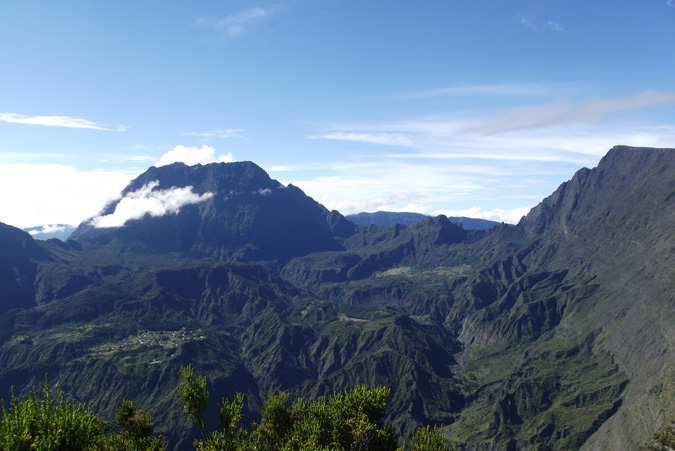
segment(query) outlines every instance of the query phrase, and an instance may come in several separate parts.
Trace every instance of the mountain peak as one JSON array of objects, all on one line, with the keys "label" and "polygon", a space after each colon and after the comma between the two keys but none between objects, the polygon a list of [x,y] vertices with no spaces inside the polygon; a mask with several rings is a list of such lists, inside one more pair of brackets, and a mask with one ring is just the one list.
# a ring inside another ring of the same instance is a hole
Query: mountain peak
[{"label": "mountain peak", "polygon": [[[291,257],[318,250],[334,250],[340,247],[334,239],[334,228],[343,222],[326,209],[292,185],[286,186],[270,178],[263,169],[251,162],[237,162],[190,166],[180,163],[150,168],[130,183],[121,193],[121,198],[110,203],[99,215],[80,225],[70,238],[79,241],[87,241],[104,235],[137,245],[138,249],[190,252],[219,259],[284,261]],[[341,226],[339,234],[349,233]]]},{"label": "mountain peak", "polygon": [[635,213],[645,207],[649,200],[641,196],[647,192],[661,201],[673,194],[674,186],[663,183],[663,180],[673,180],[665,174],[675,168],[675,149],[663,148],[662,149],[624,146],[615,146],[602,158],[597,167],[592,169],[582,168],[568,181],[560,185],[558,189],[530,211],[520,222],[530,236],[544,234],[550,238],[561,235],[567,239],[573,237],[578,229],[589,223],[607,223],[608,218],[619,224],[623,222],[622,218],[636,217]]}]

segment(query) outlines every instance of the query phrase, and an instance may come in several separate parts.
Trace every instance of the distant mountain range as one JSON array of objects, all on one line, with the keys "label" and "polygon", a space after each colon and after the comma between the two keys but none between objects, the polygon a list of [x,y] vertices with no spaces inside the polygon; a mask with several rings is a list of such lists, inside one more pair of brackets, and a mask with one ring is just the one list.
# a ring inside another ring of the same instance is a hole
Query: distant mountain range
[{"label": "distant mountain range", "polygon": [[[373,224],[377,225],[386,226],[397,224],[408,225],[429,218],[429,216],[418,213],[404,212],[393,212],[380,211],[372,213],[364,212],[346,216],[347,219],[360,226],[364,226]],[[451,223],[460,225],[464,230],[484,230],[501,224],[498,222],[488,220],[463,217],[452,217],[447,217]]]},{"label": "distant mountain range", "polygon": [[[357,225],[364,226],[373,224],[377,225],[386,226],[397,224],[408,225],[429,218],[429,216],[417,213],[395,212],[378,211],[373,213],[369,212],[364,212],[345,216],[347,219]],[[56,238],[65,242],[78,227],[66,224],[53,224],[55,225],[37,226],[21,229],[31,234],[34,239],[44,240]],[[460,225],[466,230],[482,230],[490,228],[500,224],[501,223],[493,221],[466,217],[447,217],[452,223]]]},{"label": "distant mountain range", "polygon": [[[145,171],[95,218],[79,225],[68,240],[38,241],[19,229],[0,223],[0,397],[7,399],[12,385],[21,393],[44,380],[45,373],[66,392],[111,417],[122,398],[152,413],[157,432],[167,435],[170,448],[189,449],[195,435],[176,395],[180,366],[190,363],[208,379],[212,400],[245,393],[247,418],[258,421],[262,399],[280,388],[308,400],[359,384],[390,386],[387,419],[403,439],[420,424],[445,424],[447,436],[463,449],[636,449],[675,414],[675,278],[673,225],[675,221],[675,150],[618,146],[610,150],[595,169],[581,169],[514,226],[499,223],[481,231],[462,220],[462,228],[446,217],[389,216],[390,225],[358,225],[336,211],[330,211],[291,185],[285,188],[252,162],[186,166],[179,163]],[[376,213],[366,220],[379,222],[385,214]]]}]

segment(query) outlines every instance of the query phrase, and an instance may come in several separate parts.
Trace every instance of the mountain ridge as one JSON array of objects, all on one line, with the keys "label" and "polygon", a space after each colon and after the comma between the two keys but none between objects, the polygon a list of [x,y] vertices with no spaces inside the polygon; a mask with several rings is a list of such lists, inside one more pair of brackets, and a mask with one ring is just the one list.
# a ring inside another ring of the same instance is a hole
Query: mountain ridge
[{"label": "mountain ridge", "polygon": [[[376,212],[363,212],[346,216],[347,219],[359,226],[375,225],[388,226],[395,224],[410,225],[413,223],[421,221],[431,216],[418,213],[406,212],[398,212],[378,211]],[[461,216],[451,216],[447,218],[454,224],[461,224],[462,228],[466,230],[482,230],[491,228],[500,224],[500,222]]]}]

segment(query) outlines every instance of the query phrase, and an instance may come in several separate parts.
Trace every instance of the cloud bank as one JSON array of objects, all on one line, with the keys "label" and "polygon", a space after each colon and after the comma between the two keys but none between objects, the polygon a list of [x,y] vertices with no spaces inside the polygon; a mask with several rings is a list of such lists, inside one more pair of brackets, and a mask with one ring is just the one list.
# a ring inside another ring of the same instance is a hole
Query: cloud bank
[{"label": "cloud bank", "polygon": [[115,126],[113,127],[99,124],[80,118],[68,116],[39,116],[27,117],[19,114],[11,113],[0,113],[0,121],[10,123],[49,126],[72,128],[89,129],[111,131],[123,131],[127,128],[123,126]]},{"label": "cloud bank", "polygon": [[214,193],[205,193],[200,195],[193,192],[193,187],[173,188],[166,190],[153,190],[159,185],[159,181],[152,181],[136,191],[128,194],[119,201],[113,214],[94,217],[89,223],[97,228],[121,227],[129,220],[141,218],[147,214],[154,217],[162,216],[171,213],[178,213],[184,205],[199,203],[213,197]]},{"label": "cloud bank", "polygon": [[214,147],[204,145],[200,148],[194,147],[190,148],[180,145],[178,145],[168,152],[161,156],[159,160],[155,165],[157,167],[168,165],[177,162],[181,162],[187,165],[206,164],[214,162],[233,162],[233,157],[231,153],[217,156]]},{"label": "cloud bank", "polygon": [[56,224],[50,224],[46,225],[42,225],[39,229],[27,231],[30,235],[49,234],[60,233],[58,232],[63,232],[67,229],[64,225]]},{"label": "cloud bank", "polygon": [[68,224],[75,225],[99,211],[123,189],[138,172],[125,172],[96,170],[92,171],[82,171],[70,166],[54,164],[16,164],[0,162],[0,221],[18,227],[29,227],[47,224]]}]

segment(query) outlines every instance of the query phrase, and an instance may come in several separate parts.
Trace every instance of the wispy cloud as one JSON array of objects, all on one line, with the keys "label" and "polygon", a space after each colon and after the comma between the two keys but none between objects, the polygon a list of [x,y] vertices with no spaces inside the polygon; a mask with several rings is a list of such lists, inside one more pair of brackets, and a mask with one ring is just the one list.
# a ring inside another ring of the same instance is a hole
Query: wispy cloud
[{"label": "wispy cloud", "polygon": [[231,153],[216,155],[215,149],[213,147],[204,145],[200,148],[194,147],[190,148],[180,145],[178,145],[168,152],[161,156],[155,166],[159,167],[171,164],[177,162],[181,162],[187,165],[206,164],[216,162],[233,162],[233,157]]},{"label": "wispy cloud", "polygon": [[0,113],[0,121],[10,123],[49,126],[72,128],[88,129],[112,131],[125,131],[128,127],[120,125],[114,126],[103,125],[80,118],[68,116],[34,116],[30,117],[19,114],[11,113]]},{"label": "wispy cloud", "polygon": [[524,16],[519,19],[519,23],[525,27],[531,30],[537,30],[544,29],[556,32],[562,32],[566,31],[564,27],[559,23],[551,20],[543,23],[534,22],[529,18]]},{"label": "wispy cloud", "polygon": [[519,22],[524,26],[530,29],[535,30],[537,29],[537,26],[528,18],[523,16],[523,17],[520,18]]},{"label": "wispy cloud", "polygon": [[549,21],[544,24],[547,28],[548,28],[553,31],[562,32],[567,31],[558,23],[553,21]]},{"label": "wispy cloud", "polygon": [[397,146],[409,146],[413,144],[410,138],[403,134],[383,133],[372,132],[368,133],[350,132],[330,132],[328,133],[313,135],[309,135],[307,139],[317,139],[338,140],[353,141],[369,143],[390,145]]},{"label": "wispy cloud", "polygon": [[[471,95],[487,95],[492,96],[496,95],[513,96],[526,96],[550,94],[553,87],[539,84],[523,83],[504,83],[500,84],[485,84],[469,85],[451,86],[433,90],[423,91],[402,96],[406,99],[413,100],[430,98],[444,96]],[[559,90],[560,86],[554,87]]]},{"label": "wispy cloud", "polygon": [[217,30],[225,37],[230,37],[234,38],[246,35],[256,26],[268,19],[277,11],[278,7],[271,6],[266,8],[260,7],[255,7],[243,10],[229,15],[223,19],[202,19],[198,21],[198,24],[210,26]]},{"label": "wispy cloud", "polygon": [[[286,176],[285,183],[291,182],[328,207],[348,214],[363,211],[412,209],[429,214],[467,211],[479,205],[482,210],[471,214],[488,219],[516,222],[522,214],[556,189],[560,183],[568,179],[581,167],[593,167],[611,147],[618,144],[671,148],[675,138],[675,125],[644,122],[645,115],[630,114],[650,108],[675,104],[675,92],[644,92],[621,97],[555,101],[536,105],[508,108],[489,113],[469,115],[465,112],[445,115],[412,117],[389,121],[328,123],[320,126],[323,130],[306,137],[344,141],[339,160],[311,171],[322,175],[311,178],[295,172]],[[350,143],[376,144],[390,148],[385,154],[376,146],[351,147]]]},{"label": "wispy cloud", "polygon": [[472,120],[458,131],[465,132],[484,134],[491,134],[523,129],[530,129],[563,125],[576,122],[580,123],[597,121],[609,115],[626,111],[647,108],[662,105],[675,104],[675,92],[664,92],[648,91],[623,97],[607,98],[591,98],[576,102],[569,100],[563,100],[551,103],[510,109],[499,113],[491,117]]},{"label": "wispy cloud", "polygon": [[266,169],[269,172],[284,172],[289,171],[292,169],[290,167],[282,165],[276,165]]},{"label": "wispy cloud", "polygon": [[670,7],[671,7],[675,6],[675,0],[667,0],[666,5]]},{"label": "wispy cloud", "polygon": [[183,135],[190,136],[195,136],[211,138],[229,138],[240,137],[245,130],[243,129],[226,129],[222,130],[216,130],[204,132],[187,132]]},{"label": "wispy cloud", "polygon": [[172,213],[178,213],[182,207],[189,204],[200,203],[214,196],[214,193],[205,193],[200,195],[193,192],[193,187],[173,188],[165,190],[154,190],[160,184],[156,180],[145,185],[137,191],[129,193],[119,201],[113,214],[94,217],[89,223],[98,228],[122,227],[128,220],[139,219],[146,215],[157,217]]},{"label": "wispy cloud", "polygon": [[151,156],[145,155],[131,155],[127,156],[124,156],[123,159],[130,161],[144,162],[151,161],[155,159],[156,158]]}]

